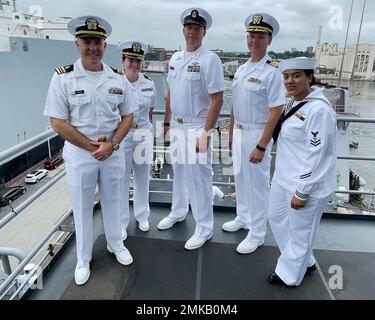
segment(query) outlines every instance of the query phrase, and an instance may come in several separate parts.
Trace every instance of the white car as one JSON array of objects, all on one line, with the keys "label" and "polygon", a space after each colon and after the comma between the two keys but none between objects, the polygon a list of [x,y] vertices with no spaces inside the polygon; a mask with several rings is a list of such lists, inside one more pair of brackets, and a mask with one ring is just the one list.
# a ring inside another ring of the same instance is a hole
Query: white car
[{"label": "white car", "polygon": [[26,183],[36,183],[43,178],[48,175],[48,171],[44,169],[39,169],[41,170],[37,170],[33,171],[26,175],[25,180]]}]

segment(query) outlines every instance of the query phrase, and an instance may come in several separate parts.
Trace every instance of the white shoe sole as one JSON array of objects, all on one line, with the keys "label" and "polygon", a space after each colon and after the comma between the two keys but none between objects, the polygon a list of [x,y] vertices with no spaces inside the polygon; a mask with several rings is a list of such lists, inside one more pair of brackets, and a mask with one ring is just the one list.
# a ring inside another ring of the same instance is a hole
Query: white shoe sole
[{"label": "white shoe sole", "polygon": [[236,252],[239,254],[246,255],[244,254],[248,254],[254,252],[261,246],[265,243],[264,242],[263,240],[258,246],[253,249],[249,251],[242,251],[242,252],[238,250],[238,246],[236,249]]},{"label": "white shoe sole", "polygon": [[177,222],[181,222],[185,220],[186,218],[186,216],[178,220],[171,225],[166,227],[162,227],[158,226],[161,224],[158,224],[157,228],[160,230],[165,230],[170,228],[174,226],[173,225],[177,223]]},{"label": "white shoe sole", "polygon": [[85,284],[88,280],[90,276],[90,271],[89,271],[87,276],[82,280],[81,281],[77,281],[75,278],[75,281],[76,285],[80,286]]},{"label": "white shoe sole", "polygon": [[228,229],[223,226],[222,225],[222,230],[228,232],[234,232],[238,231],[242,229],[245,229],[246,225],[243,225],[242,227],[235,229]]},{"label": "white shoe sole", "polygon": [[126,262],[126,263],[121,262],[117,257],[117,256],[107,245],[107,248],[108,252],[115,255],[117,261],[122,265],[128,266],[129,265],[133,263],[133,259],[131,256],[131,260],[127,261]]},{"label": "white shoe sole", "polygon": [[210,236],[210,237],[205,240],[205,242],[198,246],[190,247],[186,247],[186,244],[185,245],[185,246],[184,246],[186,250],[194,250],[199,248],[203,246],[207,241],[211,240],[211,239],[213,235],[212,233]]}]

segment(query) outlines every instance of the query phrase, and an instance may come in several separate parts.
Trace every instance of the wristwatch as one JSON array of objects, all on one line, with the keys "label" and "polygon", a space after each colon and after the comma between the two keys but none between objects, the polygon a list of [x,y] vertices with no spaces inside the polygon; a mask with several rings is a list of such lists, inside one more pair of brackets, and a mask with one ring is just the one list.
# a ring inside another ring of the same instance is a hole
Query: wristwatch
[{"label": "wristwatch", "polygon": [[113,151],[118,150],[120,146],[119,143],[115,142],[115,141],[111,139],[107,141],[110,143],[111,143],[112,147],[112,149]]}]

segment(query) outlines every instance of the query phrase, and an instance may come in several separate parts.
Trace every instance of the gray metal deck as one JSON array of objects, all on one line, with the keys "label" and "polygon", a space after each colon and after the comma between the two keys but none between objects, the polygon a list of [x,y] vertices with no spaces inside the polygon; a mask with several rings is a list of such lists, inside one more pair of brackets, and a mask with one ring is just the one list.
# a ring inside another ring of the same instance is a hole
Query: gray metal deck
[{"label": "gray metal deck", "polygon": [[[164,206],[152,206],[151,211],[149,232],[145,233],[138,230],[133,217],[128,229],[128,238],[124,243],[133,255],[134,263],[127,267],[122,266],[107,252],[104,235],[100,235],[100,215],[95,215],[97,239],[94,245],[90,280],[83,286],[79,287],[75,285],[73,277],[76,260],[75,255],[75,244],[73,240],[56,260],[43,280],[43,290],[36,290],[31,293],[30,299],[70,299],[177,300],[247,300],[270,299],[274,300],[359,299],[375,299],[375,280],[373,276],[375,269],[375,234],[374,221],[364,221],[323,219],[314,252],[319,268],[306,276],[299,288],[287,288],[270,285],[266,281],[267,275],[274,269],[279,253],[269,227],[264,245],[251,255],[238,255],[235,250],[236,246],[246,235],[247,231],[243,230],[235,233],[227,233],[221,230],[221,225],[234,217],[234,213],[221,209],[215,210],[215,227],[213,239],[196,251],[188,251],[184,249],[184,243],[194,232],[194,222],[190,212],[185,222],[178,223],[171,229],[163,231],[156,230],[157,223],[169,213],[169,208]],[[343,289],[334,289],[337,284],[332,277],[338,265],[342,269],[343,279]]]}]

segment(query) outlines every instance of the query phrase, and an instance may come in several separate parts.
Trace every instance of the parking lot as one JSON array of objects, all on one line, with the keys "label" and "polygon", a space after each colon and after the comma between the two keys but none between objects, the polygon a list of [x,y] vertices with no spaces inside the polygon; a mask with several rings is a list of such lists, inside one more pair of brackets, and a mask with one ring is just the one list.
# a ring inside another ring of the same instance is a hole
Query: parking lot
[{"label": "parking lot", "polygon": [[[46,184],[61,171],[64,170],[64,163],[57,168],[53,170],[49,170],[47,176],[42,179],[37,183],[33,184],[26,184],[24,181],[24,176],[26,176],[26,172],[16,185],[21,185],[26,187],[26,193],[22,195],[18,198],[14,200],[11,204],[4,207],[0,207],[0,220],[10,212],[13,211],[11,207],[15,208],[18,206]],[[36,169],[43,169],[43,167],[39,168]]]}]

